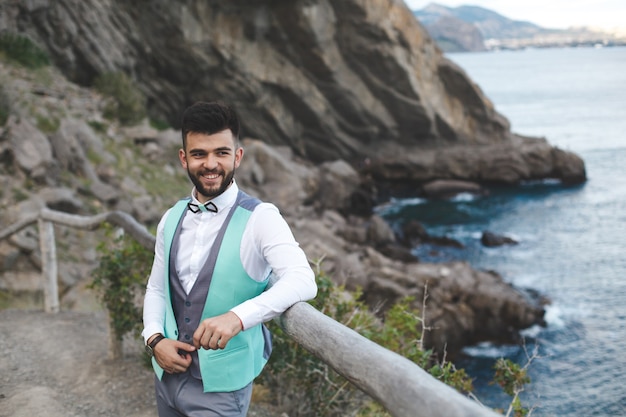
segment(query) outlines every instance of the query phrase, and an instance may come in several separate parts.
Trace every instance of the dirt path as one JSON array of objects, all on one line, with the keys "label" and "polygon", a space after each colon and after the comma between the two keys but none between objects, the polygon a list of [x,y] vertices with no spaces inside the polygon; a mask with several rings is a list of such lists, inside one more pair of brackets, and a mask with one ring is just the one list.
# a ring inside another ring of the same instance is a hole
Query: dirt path
[{"label": "dirt path", "polygon": [[[104,313],[62,312],[55,314],[46,314],[41,311],[1,310],[0,315],[0,417],[31,417],[35,416],[56,417],[156,417],[156,408],[153,389],[153,373],[141,364],[139,345],[136,353],[127,353],[122,361],[112,361],[107,358],[107,338],[106,319]],[[265,411],[251,407],[249,416],[268,416]]]},{"label": "dirt path", "polygon": [[107,338],[106,319],[103,313],[62,312],[54,315],[36,311],[6,310],[0,312],[0,417],[25,417],[39,416],[56,417],[91,416],[110,416],[151,417],[156,416],[153,388],[153,375],[148,369],[143,367],[138,355],[128,355],[123,361],[112,361],[107,358]]}]

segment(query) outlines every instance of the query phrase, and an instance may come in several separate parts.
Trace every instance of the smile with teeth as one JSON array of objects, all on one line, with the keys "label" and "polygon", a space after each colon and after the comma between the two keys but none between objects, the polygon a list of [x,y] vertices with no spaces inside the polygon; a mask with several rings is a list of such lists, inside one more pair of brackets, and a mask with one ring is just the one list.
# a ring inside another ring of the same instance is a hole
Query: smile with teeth
[{"label": "smile with teeth", "polygon": [[212,180],[219,178],[220,174],[210,173],[208,174],[204,174],[203,177],[207,179]]}]

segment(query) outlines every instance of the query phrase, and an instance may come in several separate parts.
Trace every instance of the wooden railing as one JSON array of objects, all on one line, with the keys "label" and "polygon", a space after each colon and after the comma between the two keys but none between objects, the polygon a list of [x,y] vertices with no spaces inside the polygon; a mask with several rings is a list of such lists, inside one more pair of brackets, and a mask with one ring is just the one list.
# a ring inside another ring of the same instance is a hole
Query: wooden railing
[{"label": "wooden railing", "polygon": [[[288,335],[314,355],[326,363],[361,390],[382,404],[390,414],[396,417],[494,417],[500,415],[464,396],[432,376],[411,361],[373,342],[315,309],[310,304],[301,302],[294,305],[279,317],[278,321]],[[73,215],[44,208],[38,214],[27,217],[0,232],[0,241],[37,222],[39,229],[43,276],[45,284],[44,297],[45,311],[52,313],[59,312],[56,249],[53,223],[81,229],[95,230],[105,221],[122,228],[148,250],[154,250],[155,238],[147,229],[127,213],[115,211],[93,216]]]},{"label": "wooden railing", "polygon": [[44,308],[46,312],[54,313],[60,310],[58,291],[58,275],[55,239],[53,223],[80,229],[93,230],[99,228],[102,223],[107,222],[121,228],[135,239],[144,247],[149,250],[154,250],[155,238],[146,228],[127,213],[119,211],[114,211],[92,216],[85,216],[75,215],[44,208],[38,213],[27,216],[0,232],[0,240],[7,238],[34,223],[38,223],[42,266],[42,273],[44,280]]}]

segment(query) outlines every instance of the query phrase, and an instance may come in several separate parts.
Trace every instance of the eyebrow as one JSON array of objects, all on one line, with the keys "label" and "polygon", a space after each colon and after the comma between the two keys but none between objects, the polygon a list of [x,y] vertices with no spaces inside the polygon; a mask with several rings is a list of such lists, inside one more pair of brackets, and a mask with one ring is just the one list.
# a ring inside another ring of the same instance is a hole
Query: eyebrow
[{"label": "eyebrow", "polygon": [[[232,148],[227,146],[222,146],[224,147],[219,147],[209,151],[210,152],[228,151],[232,151],[233,150]],[[200,152],[207,153],[207,150],[203,148],[193,148],[194,149],[190,149],[188,152],[192,153],[193,152]]]}]

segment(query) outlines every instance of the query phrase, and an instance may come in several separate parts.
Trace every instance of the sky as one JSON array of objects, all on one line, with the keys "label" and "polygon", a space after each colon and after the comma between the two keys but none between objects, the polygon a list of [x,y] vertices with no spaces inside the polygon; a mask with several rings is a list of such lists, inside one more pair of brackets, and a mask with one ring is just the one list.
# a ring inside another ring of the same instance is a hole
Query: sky
[{"label": "sky", "polygon": [[609,29],[626,27],[626,0],[468,0],[464,1],[448,0],[431,1],[413,0],[404,0],[411,10],[418,10],[432,2],[449,7],[455,7],[463,5],[479,6],[496,12],[510,19],[515,20],[529,21],[546,28],[564,29],[573,26],[589,26]]}]

